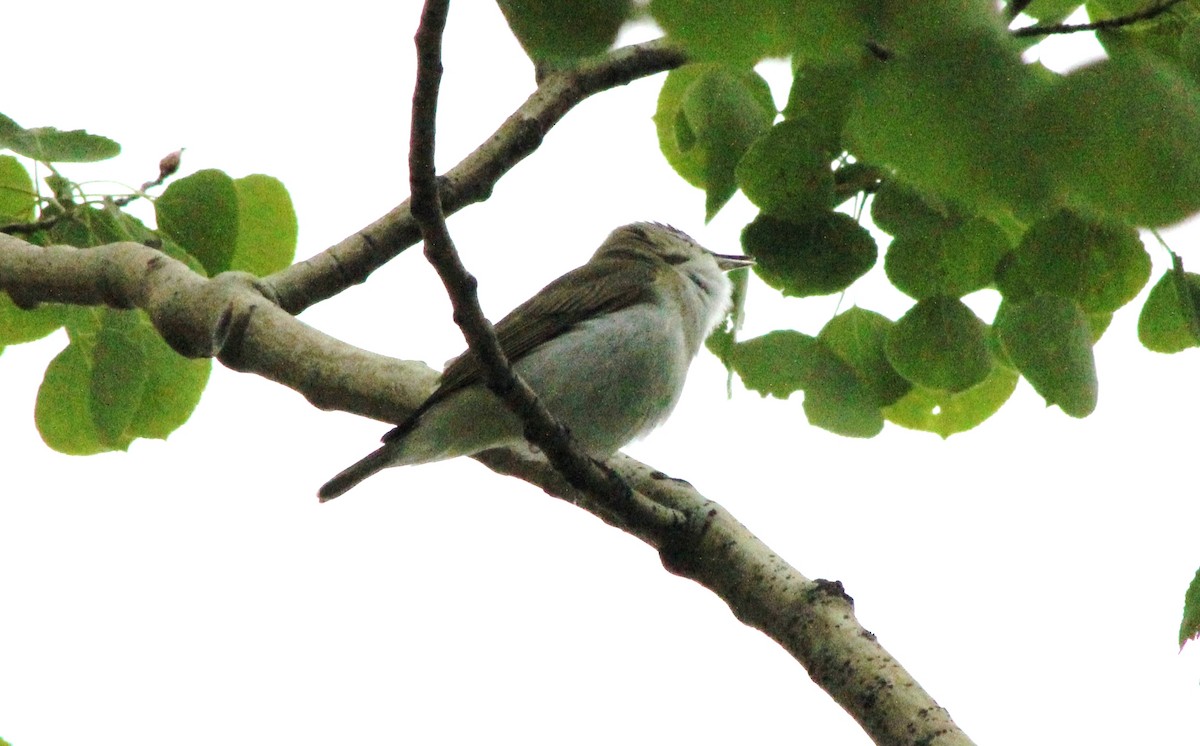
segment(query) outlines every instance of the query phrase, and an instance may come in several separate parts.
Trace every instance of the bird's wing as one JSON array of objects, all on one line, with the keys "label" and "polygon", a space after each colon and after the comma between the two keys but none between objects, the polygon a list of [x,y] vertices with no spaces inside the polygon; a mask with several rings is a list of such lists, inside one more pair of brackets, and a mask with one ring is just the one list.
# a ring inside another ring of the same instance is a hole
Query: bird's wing
[{"label": "bird's wing", "polygon": [[[656,266],[649,262],[615,257],[611,259],[590,262],[562,276],[508,314],[495,327],[498,340],[510,362],[514,363],[535,349],[570,330],[584,320],[642,303],[654,303]],[[451,361],[443,373],[438,389],[406,420],[384,436],[384,443],[401,438],[411,430],[425,411],[451,394],[483,379],[483,371],[474,354],[469,350]],[[570,291],[562,292],[562,286],[571,287]]]}]

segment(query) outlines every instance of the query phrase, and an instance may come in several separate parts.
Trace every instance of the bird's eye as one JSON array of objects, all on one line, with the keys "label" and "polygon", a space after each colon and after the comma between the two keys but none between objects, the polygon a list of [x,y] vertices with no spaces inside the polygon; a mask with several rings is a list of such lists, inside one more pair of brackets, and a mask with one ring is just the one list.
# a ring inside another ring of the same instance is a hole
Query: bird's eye
[{"label": "bird's eye", "polygon": [[675,255],[663,255],[662,257],[668,264],[677,265],[685,263],[689,260],[689,256],[681,254],[677,254]]}]

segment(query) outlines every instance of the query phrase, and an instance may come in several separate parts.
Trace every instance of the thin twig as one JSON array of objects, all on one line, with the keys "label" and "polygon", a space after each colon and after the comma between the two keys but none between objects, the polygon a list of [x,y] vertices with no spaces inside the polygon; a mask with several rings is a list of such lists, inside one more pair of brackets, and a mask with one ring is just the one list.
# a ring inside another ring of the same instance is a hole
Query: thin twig
[{"label": "thin twig", "polygon": [[409,163],[412,213],[425,240],[425,254],[442,280],[453,307],[455,321],[484,370],[489,388],[525,423],[526,436],[571,484],[603,500],[631,521],[667,529],[685,523],[684,514],[651,501],[633,492],[618,475],[583,453],[526,383],[514,372],[478,302],[477,281],[464,267],[447,228],[434,165],[437,102],[442,71],[441,44],[449,0],[426,0],[415,39],[418,59],[413,105]]},{"label": "thin twig", "polygon": [[1013,37],[1028,37],[1075,33],[1088,31],[1105,30],[1123,27],[1154,18],[1164,13],[1183,0],[1168,0],[1162,3],[1132,14],[1081,24],[1063,24],[1037,25],[1023,28],[1012,31]]}]

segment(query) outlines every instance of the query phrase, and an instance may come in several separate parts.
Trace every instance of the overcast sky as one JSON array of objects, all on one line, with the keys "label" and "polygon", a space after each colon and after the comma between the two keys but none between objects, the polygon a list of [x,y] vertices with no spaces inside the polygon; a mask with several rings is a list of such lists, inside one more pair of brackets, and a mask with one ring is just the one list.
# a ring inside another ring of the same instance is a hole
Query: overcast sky
[{"label": "overcast sky", "polygon": [[[294,391],[219,367],[194,418],[166,442],[136,442],[128,453],[74,459],[49,452],[33,429],[33,401],[42,370],[66,340],[57,335],[0,355],[0,736],[17,746],[529,743],[869,743],[859,729],[774,642],[743,626],[707,590],[665,573],[649,548],[580,511],[466,460],[387,471],[332,504],[317,505],[316,486],[372,448],[386,427],[348,414],[316,412]],[[677,415],[629,453],[691,483],[727,508],[805,575],[843,581],[863,621],[978,743],[1194,743],[1200,652],[1174,646],[1183,593],[1197,566],[1194,414],[1200,410],[1197,355],[1159,356],[1139,348],[1134,326],[1144,295],[1118,315],[1096,350],[1102,391],[1096,414],[1079,422],[1045,406],[1026,383],[991,422],[947,441],[890,426],[872,441],[847,440],[807,426],[798,395],[783,403],[735,388],[727,400],[723,369],[708,355],[698,359]],[[300,5],[218,0],[183,13],[176,4],[132,0],[115,6],[64,0],[50,19],[36,2],[6,9],[8,80],[0,111],[26,126],[82,127],[123,143],[120,160],[64,170],[70,177],[140,183],[154,176],[159,157],[187,145],[182,173],[210,167],[278,176],[290,188],[300,217],[300,257],[312,255],[375,219],[407,195],[406,144],[418,2]],[[676,178],[658,154],[651,118],[661,76],[595,97],[570,114],[534,155],[503,179],[489,202],[461,212],[450,225],[493,319],[586,258],[613,227],[644,218],[673,223],[716,251],[736,252],[738,231],[755,213],[741,196],[705,226],[702,194]],[[491,2],[458,2],[448,26],[438,166],[446,169],[479,144],[533,89],[532,70]],[[304,313],[303,321],[368,349],[437,365],[463,348],[432,270],[411,250],[359,287]],[[886,284],[880,268],[843,297],[780,300],[760,283],[751,288],[747,337],[782,327],[815,333],[837,308],[857,303],[897,318],[910,302]],[[1096,52],[1078,41],[1046,51],[1046,63],[1061,70]],[[1167,234],[1188,262],[1196,233],[1186,225]],[[764,66],[782,106],[787,87],[778,64]],[[1165,253],[1148,243],[1159,276]]]}]

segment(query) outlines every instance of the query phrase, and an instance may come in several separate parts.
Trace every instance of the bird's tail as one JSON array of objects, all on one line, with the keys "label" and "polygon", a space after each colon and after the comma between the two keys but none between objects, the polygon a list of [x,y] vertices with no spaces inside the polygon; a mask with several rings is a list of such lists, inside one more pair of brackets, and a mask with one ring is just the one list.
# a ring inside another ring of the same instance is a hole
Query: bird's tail
[{"label": "bird's tail", "polygon": [[334,499],[352,488],[362,481],[394,463],[390,455],[388,446],[383,446],[347,468],[328,481],[319,489],[318,494],[321,503]]}]

